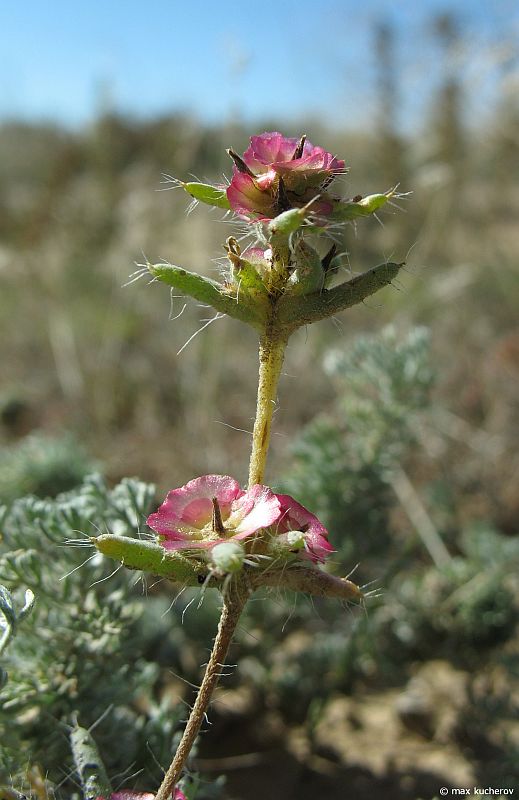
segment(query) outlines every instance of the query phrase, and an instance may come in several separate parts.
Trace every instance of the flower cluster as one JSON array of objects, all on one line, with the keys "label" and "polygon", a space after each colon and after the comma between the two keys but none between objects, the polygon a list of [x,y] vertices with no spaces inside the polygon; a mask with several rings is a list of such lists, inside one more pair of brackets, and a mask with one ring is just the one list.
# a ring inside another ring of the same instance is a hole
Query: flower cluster
[{"label": "flower cluster", "polygon": [[168,550],[206,551],[210,557],[212,549],[227,542],[237,543],[259,538],[266,546],[267,552],[277,556],[297,556],[315,562],[323,562],[332,549],[328,539],[328,532],[318,519],[289,495],[275,494],[269,487],[258,484],[244,491],[232,477],[219,475],[207,475],[192,480],[184,486],[170,491],[159,509],[148,517],[147,525],[159,535],[163,547]]},{"label": "flower cluster", "polygon": [[[231,211],[239,218],[251,224],[249,232],[254,240],[243,254],[235,237],[229,237],[226,246],[230,268],[216,295],[214,283],[169,264],[147,265],[151,274],[171,286],[261,330],[271,311],[270,300],[286,295],[290,298],[321,294],[330,288],[341,265],[341,254],[337,252],[336,235],[340,226],[374,214],[393,198],[403,197],[394,189],[366,196],[358,195],[348,199],[330,191],[334,179],[347,171],[345,161],[307,140],[306,136],[292,138],[275,131],[252,136],[249,147],[240,155],[232,149],[227,150],[233,161],[233,174],[228,186],[195,182],[175,181],[197,202]],[[383,282],[365,283],[369,294],[392,280],[389,271],[383,267]],[[308,322],[308,315],[293,316],[297,327]],[[341,308],[351,304],[351,291],[341,299]],[[334,314],[336,309],[316,316],[315,320]]]},{"label": "flower cluster", "polygon": [[251,138],[249,147],[240,158],[233,150],[228,151],[234,161],[233,177],[227,191],[227,196],[231,209],[241,216],[255,220],[268,220],[291,208],[300,208],[313,201],[313,211],[318,214],[327,215],[333,210],[333,202],[323,193],[335,176],[345,171],[345,162],[320,147],[312,145],[304,136],[299,139],[284,137],[280,132],[268,132]]}]

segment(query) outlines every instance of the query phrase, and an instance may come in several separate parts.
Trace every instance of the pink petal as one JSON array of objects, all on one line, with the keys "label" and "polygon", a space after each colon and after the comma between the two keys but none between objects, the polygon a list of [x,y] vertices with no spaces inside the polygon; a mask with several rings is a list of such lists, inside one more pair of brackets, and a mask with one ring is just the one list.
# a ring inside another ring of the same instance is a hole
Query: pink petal
[{"label": "pink petal", "polygon": [[[245,152],[243,157],[248,166],[254,171],[255,166],[260,168],[271,164],[277,160],[285,160],[293,155],[298,142],[295,138],[290,140],[285,138],[280,132],[267,132],[260,135],[252,136],[250,140],[251,144]],[[285,158],[281,155],[282,151],[286,154]],[[287,154],[291,148],[291,155]]]},{"label": "pink petal", "polygon": [[272,187],[277,176],[276,170],[272,169],[268,169],[268,171],[263,173],[256,176],[255,181],[256,185],[262,190],[268,190]]},{"label": "pink petal", "polygon": [[223,518],[228,515],[233,501],[244,493],[237,481],[228,476],[214,475],[205,475],[188,482],[185,486],[170,491],[158,511],[148,516],[147,525],[158,533],[169,537],[169,534],[178,533],[181,538],[184,532],[181,528],[188,527],[200,529],[209,523],[212,517],[212,498],[216,497],[219,503]]},{"label": "pink petal", "polygon": [[[228,476],[208,475],[195,479],[179,489],[171,490],[159,510],[148,517],[147,524],[164,538],[161,543],[164,549],[174,551],[186,549],[209,549],[219,542],[224,542],[234,538],[244,538],[277,521],[281,513],[279,500],[267,486],[255,485],[245,493],[236,481]],[[216,498],[219,503],[225,530],[221,536],[216,536],[210,526],[213,510],[212,498]]]},{"label": "pink petal", "polygon": [[321,170],[326,169],[325,165],[327,161],[326,157],[328,154],[320,148],[314,148],[312,152],[302,156],[300,158],[288,161],[277,161],[272,164],[272,168],[279,172],[302,170]]},{"label": "pink petal", "polygon": [[250,216],[250,212],[260,215],[273,216],[272,199],[269,193],[258,188],[252,177],[247,174],[236,171],[226,192],[231,207],[235,212],[246,216]]},{"label": "pink petal", "polygon": [[276,522],[280,517],[281,512],[280,503],[277,497],[270,488],[262,485],[256,484],[249,489],[246,493],[233,504],[233,511],[228,521],[230,526],[234,527],[235,534],[233,538],[242,539]]},{"label": "pink petal", "polygon": [[329,173],[334,172],[334,173],[343,171],[345,166],[345,162],[337,158],[330,153],[319,147],[313,147],[312,152],[304,153],[302,157],[289,162],[280,162],[272,164],[272,168],[279,172],[291,170],[323,171]]},{"label": "pink petal", "polygon": [[335,552],[333,547],[325,536],[320,534],[312,534],[308,532],[305,538],[305,546],[308,556],[312,561],[324,563],[329,554]]},{"label": "pink petal", "polygon": [[244,251],[242,252],[241,257],[245,260],[253,264],[258,265],[267,265],[271,263],[268,256],[271,252],[270,250],[265,250],[264,248],[254,247],[249,247]]},{"label": "pink petal", "polygon": [[161,546],[166,550],[172,551],[202,549],[208,549],[216,544],[221,540],[199,538],[199,537],[193,534],[185,533],[187,534],[173,536],[169,535],[160,542]]},{"label": "pink petal", "polygon": [[301,530],[305,535],[305,547],[309,558],[314,562],[318,561],[323,562],[327,555],[334,550],[328,540],[328,531],[318,518],[296,501],[291,496],[278,494],[277,497],[280,502],[282,515],[277,526],[277,530],[282,533],[291,530]]},{"label": "pink petal", "polygon": [[284,137],[280,132],[274,131],[251,137],[250,145],[243,155],[244,161],[254,171],[265,172],[265,166],[278,172],[301,169],[334,171],[342,171],[345,165],[344,161],[338,159],[321,147],[313,145],[310,141],[306,140],[303,147],[303,153],[299,159],[292,159],[300,139],[289,137]]}]

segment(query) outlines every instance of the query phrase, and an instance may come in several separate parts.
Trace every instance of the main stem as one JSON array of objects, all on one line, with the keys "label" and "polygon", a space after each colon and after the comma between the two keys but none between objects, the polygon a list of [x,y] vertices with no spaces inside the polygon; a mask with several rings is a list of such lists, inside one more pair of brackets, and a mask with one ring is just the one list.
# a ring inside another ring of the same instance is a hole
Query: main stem
[{"label": "main stem", "polygon": [[171,794],[180,777],[185,764],[201,726],[213,692],[217,684],[220,675],[241,613],[246,603],[248,594],[246,589],[240,582],[229,586],[224,595],[222,611],[218,628],[210,658],[194,704],[185,729],[173,760],[156,795],[154,800],[171,800]]},{"label": "main stem", "polygon": [[[172,762],[155,797],[155,800],[171,800],[171,794],[182,773],[183,769],[200,729],[217,683],[238,622],[248,598],[248,590],[245,584],[238,579],[228,587],[223,596],[223,606],[218,628],[210,658],[194,704],[180,742]],[[249,471],[249,486],[263,483],[277,393],[277,388],[283,362],[287,340],[278,334],[274,334],[271,325],[266,330],[260,339],[259,352],[259,377],[256,416],[253,433],[253,440]]]},{"label": "main stem", "polygon": [[282,366],[287,342],[286,338],[267,329],[264,335],[260,338],[259,353],[259,375],[256,416],[254,426],[252,448],[249,471],[249,487],[255,484],[262,484],[264,480],[265,470],[271,434],[272,421],[276,403],[278,383]]}]

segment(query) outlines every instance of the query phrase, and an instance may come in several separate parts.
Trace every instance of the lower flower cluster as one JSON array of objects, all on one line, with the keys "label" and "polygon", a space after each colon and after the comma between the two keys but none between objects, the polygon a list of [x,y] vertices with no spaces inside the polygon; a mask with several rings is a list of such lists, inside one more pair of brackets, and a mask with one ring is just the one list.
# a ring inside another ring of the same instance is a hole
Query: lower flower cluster
[{"label": "lower flower cluster", "polygon": [[[205,552],[210,559],[213,551],[223,557],[223,544],[234,543],[232,564],[239,563],[239,555],[259,554],[276,559],[287,560],[297,558],[322,563],[333,549],[328,540],[328,532],[317,517],[288,495],[275,493],[267,486],[257,484],[244,491],[233,477],[218,475],[204,475],[189,482],[184,486],[170,491],[159,509],[148,517],[146,524],[159,535],[161,544],[166,549]],[[222,571],[236,571],[231,568]]]}]

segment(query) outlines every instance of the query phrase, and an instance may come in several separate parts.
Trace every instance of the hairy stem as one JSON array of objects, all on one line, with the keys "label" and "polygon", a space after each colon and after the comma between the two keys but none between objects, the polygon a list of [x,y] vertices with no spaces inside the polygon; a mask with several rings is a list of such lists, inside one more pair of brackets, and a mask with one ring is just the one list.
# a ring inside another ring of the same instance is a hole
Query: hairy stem
[{"label": "hairy stem", "polygon": [[[172,762],[156,795],[155,800],[170,800],[171,794],[180,777],[201,726],[219,677],[238,622],[248,598],[248,590],[245,584],[237,579],[224,594],[223,607],[216,636],[210,658],[198,693],[180,742]],[[249,485],[263,482],[278,384],[287,342],[287,338],[275,333],[271,325],[267,325],[260,339],[259,354],[259,376],[256,417],[254,426],[252,451],[250,462]]]},{"label": "hairy stem", "polygon": [[249,470],[249,486],[263,483],[271,433],[272,421],[277,395],[277,389],[287,343],[287,339],[279,334],[275,334],[268,328],[260,340],[259,353],[259,375],[256,416],[254,426],[252,448]]},{"label": "hairy stem", "polygon": [[242,611],[247,601],[248,592],[245,586],[237,581],[229,586],[224,595],[222,611],[218,628],[210,658],[201,684],[182,737],[173,760],[156,795],[155,800],[170,800],[172,792],[180,777],[185,764],[202,724],[214,690],[216,686],[239,619]]}]

